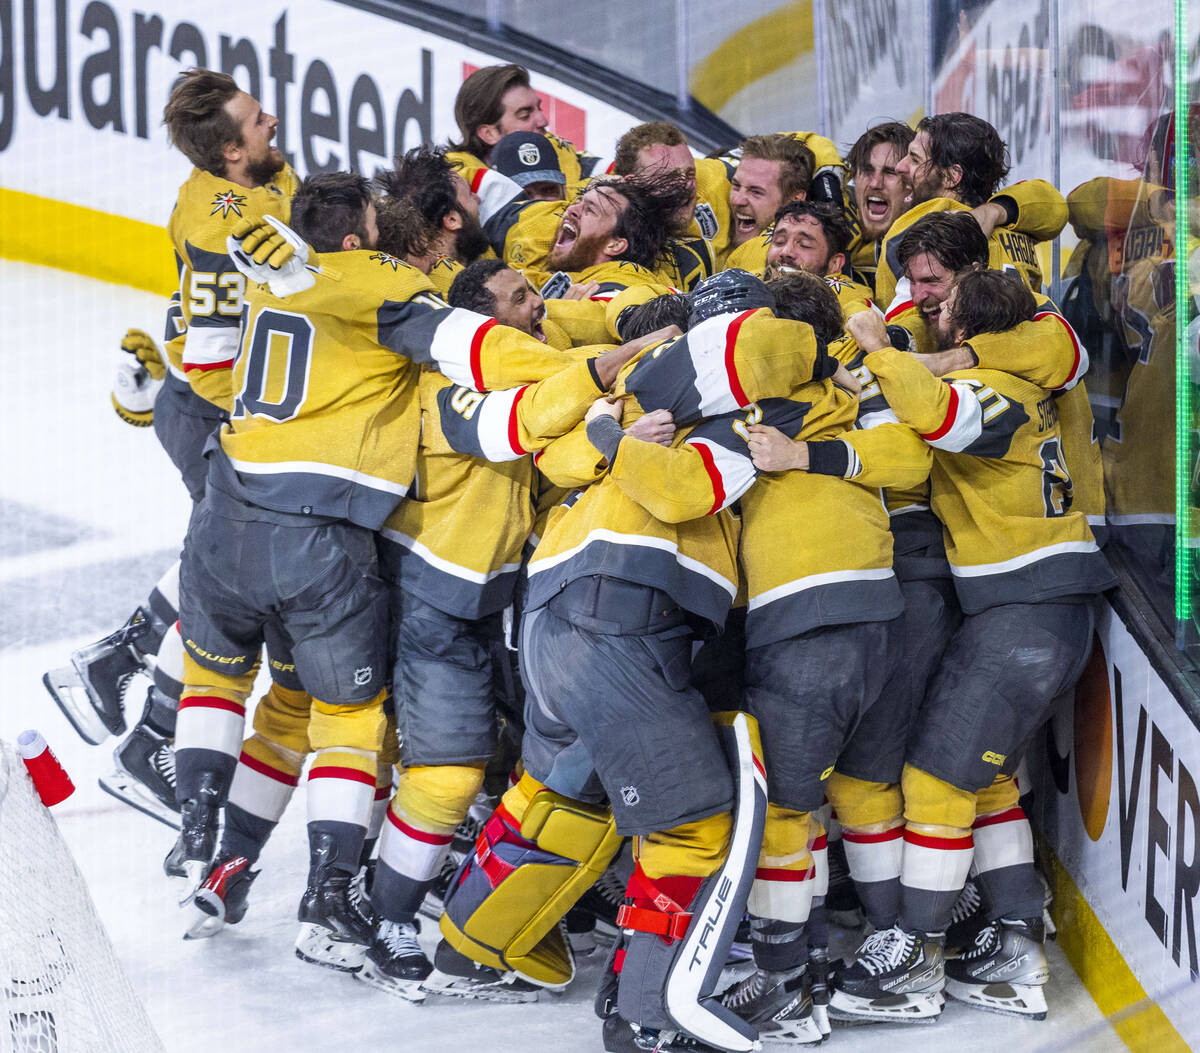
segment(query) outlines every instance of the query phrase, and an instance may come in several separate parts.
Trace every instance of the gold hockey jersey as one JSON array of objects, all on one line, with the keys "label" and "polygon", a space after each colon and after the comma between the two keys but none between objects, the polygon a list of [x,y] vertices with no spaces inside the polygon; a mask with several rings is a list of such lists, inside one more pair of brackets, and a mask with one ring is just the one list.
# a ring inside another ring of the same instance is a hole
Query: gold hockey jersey
[{"label": "gold hockey jersey", "polygon": [[552,374],[562,369],[562,355],[523,333],[472,312],[447,308],[423,273],[385,253],[361,250],[315,255],[316,281],[312,288],[284,299],[273,296],[267,286],[249,285],[242,342],[233,373],[235,397],[231,421],[219,434],[219,453],[211,454],[210,483],[253,505],[289,513],[344,519],[377,530],[412,483],[420,420],[416,364],[432,364],[457,383],[485,391]]},{"label": "gold hockey jersey", "polygon": [[944,527],[947,554],[962,609],[969,614],[1003,603],[1026,603],[1102,591],[1116,582],[1083,515],[1073,507],[1072,481],[1063,454],[1055,401],[1046,389],[1006,373],[985,369],[962,370],[937,379],[908,354],[889,349],[870,353],[865,360],[898,418],[911,424],[935,450],[931,480],[932,508]]},{"label": "gold hockey jersey", "polygon": [[183,331],[187,331],[180,355],[178,344],[168,343],[167,354],[174,372],[184,374],[197,393],[227,412],[232,405],[231,372],[237,348],[246,281],[227,253],[226,237],[244,216],[272,216],[287,222],[292,198],[299,184],[292,168],[286,166],[269,184],[249,189],[196,167],[181,187],[167,227],[179,271]]}]

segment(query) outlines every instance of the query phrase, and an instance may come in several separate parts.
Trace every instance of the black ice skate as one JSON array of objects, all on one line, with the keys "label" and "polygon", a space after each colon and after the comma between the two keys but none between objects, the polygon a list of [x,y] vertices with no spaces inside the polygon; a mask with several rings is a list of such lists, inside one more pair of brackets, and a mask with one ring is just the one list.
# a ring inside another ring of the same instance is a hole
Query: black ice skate
[{"label": "black ice skate", "polygon": [[437,944],[434,959],[434,970],[421,986],[425,993],[498,1002],[532,1002],[537,1000],[538,988],[517,976],[514,972],[504,972],[475,962],[452,948],[444,939]]},{"label": "black ice skate", "polygon": [[894,927],[872,933],[860,946],[852,963],[836,977],[829,1005],[829,1018],[851,1022],[884,1021],[899,1023],[927,1023],[936,1020],[944,1005],[944,976],[942,947],[939,941],[927,935]]},{"label": "black ice skate", "polygon": [[972,878],[967,879],[954,905],[951,922],[947,929],[945,945],[945,955],[947,959],[958,957],[962,952],[971,947],[978,933],[987,923],[983,910],[982,896],[978,883]]},{"label": "black ice skate", "polygon": [[352,903],[350,890],[354,875],[335,866],[336,846],[330,834],[313,834],[308,882],[298,910],[300,929],[295,948],[296,956],[305,961],[344,972],[356,972],[362,967],[367,950],[374,938],[373,926],[360,909]]},{"label": "black ice skate", "polygon": [[813,1005],[809,987],[806,968],[802,967],[784,972],[773,972],[757,969],[721,996],[722,1003],[756,1028],[762,1040],[797,1045],[814,1045],[822,1042],[823,1036],[813,1017]]},{"label": "black ice skate", "polygon": [[123,710],[123,699],[132,678],[137,672],[148,671],[139,642],[149,647],[161,638],[152,615],[139,606],[122,627],[109,635],[72,653],[71,665],[47,672],[43,677],[43,684],[77,732],[90,744],[100,744],[109,734],[118,735],[124,733],[126,726]]},{"label": "black ice skate", "polygon": [[171,742],[142,723],[113,751],[116,772],[98,779],[101,789],[120,800],[175,829],[180,827],[180,810],[176,798],[176,780],[174,750]]},{"label": "black ice skate", "polygon": [[813,1019],[823,1037],[828,1037],[831,1032],[829,1021],[830,981],[830,969],[828,947],[810,947],[808,969],[813,1010]]},{"label": "black ice skate", "polygon": [[957,1000],[976,1007],[996,1012],[1042,1020],[1048,1015],[1044,989],[1049,973],[1043,946],[1044,932],[1041,918],[1021,920],[1001,919],[990,923],[980,930],[973,945],[964,951],[958,959],[946,964],[946,992]]},{"label": "black ice skate", "polygon": [[606,1053],[722,1053],[717,1048],[683,1033],[635,1027],[614,1012],[605,1018],[602,1026],[603,1046]]},{"label": "black ice skate", "polygon": [[419,929],[416,922],[394,922],[381,919],[376,926],[375,935],[362,967],[356,975],[359,980],[412,1002],[421,1003],[426,996],[421,984],[434,969],[420,947],[417,938]]},{"label": "black ice skate", "polygon": [[178,897],[180,907],[189,904],[207,875],[215,851],[218,828],[220,792],[218,788],[218,776],[211,772],[202,772],[199,777],[196,795],[182,802],[180,809],[180,831],[178,839],[164,861],[164,870],[168,877],[182,879]]},{"label": "black ice skate", "polygon": [[249,861],[243,856],[215,860],[193,900],[194,917],[184,935],[184,939],[199,939],[212,937],[226,924],[236,924],[245,916],[250,887],[260,872],[251,870]]}]

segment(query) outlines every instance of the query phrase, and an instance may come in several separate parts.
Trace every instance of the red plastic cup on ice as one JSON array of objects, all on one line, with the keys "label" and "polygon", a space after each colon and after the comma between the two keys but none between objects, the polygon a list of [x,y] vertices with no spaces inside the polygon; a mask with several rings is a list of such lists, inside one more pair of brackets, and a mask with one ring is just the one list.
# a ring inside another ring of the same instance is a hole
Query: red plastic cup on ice
[{"label": "red plastic cup on ice", "polygon": [[48,807],[58,804],[72,794],[75,788],[70,778],[46,742],[41,733],[35,730],[25,730],[18,735],[17,748],[44,805]]}]

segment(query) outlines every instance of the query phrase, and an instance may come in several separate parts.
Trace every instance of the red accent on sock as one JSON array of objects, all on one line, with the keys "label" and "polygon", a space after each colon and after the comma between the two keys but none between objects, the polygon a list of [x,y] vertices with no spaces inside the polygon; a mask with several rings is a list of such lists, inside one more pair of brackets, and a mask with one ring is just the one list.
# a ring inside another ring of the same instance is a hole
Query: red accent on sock
[{"label": "red accent on sock", "polygon": [[853,832],[844,828],[842,835],[844,841],[859,844],[882,843],[903,838],[905,834],[905,829],[902,825],[890,830],[878,833],[863,833]]},{"label": "red accent on sock", "polygon": [[375,783],[375,775],[353,768],[335,765],[317,765],[310,769],[308,776],[309,781],[322,778],[335,778],[369,785],[374,791]]},{"label": "red accent on sock", "polygon": [[243,750],[239,757],[239,763],[267,777],[286,785],[294,787],[298,785],[299,777],[273,767],[266,763],[252,756]]},{"label": "red accent on sock", "polygon": [[1022,808],[1016,806],[1011,809],[977,818],[973,825],[975,829],[1007,822],[1022,821],[1028,819]]},{"label": "red accent on sock", "polygon": [[942,850],[963,850],[973,848],[973,839],[970,834],[959,838],[947,838],[935,837],[914,832],[906,829],[904,835],[905,842],[921,847]]},{"label": "red accent on sock", "polygon": [[812,852],[822,851],[827,849],[828,841],[827,834],[823,833],[813,841],[811,848]]},{"label": "red accent on sock", "polygon": [[180,700],[178,709],[183,710],[189,708],[210,708],[228,711],[239,716],[244,716],[245,708],[242,704],[217,696],[185,695]]},{"label": "red accent on sock", "polygon": [[787,882],[801,882],[809,880],[815,880],[815,868],[810,867],[802,870],[796,870],[781,868],[758,867],[755,873],[756,880]]}]

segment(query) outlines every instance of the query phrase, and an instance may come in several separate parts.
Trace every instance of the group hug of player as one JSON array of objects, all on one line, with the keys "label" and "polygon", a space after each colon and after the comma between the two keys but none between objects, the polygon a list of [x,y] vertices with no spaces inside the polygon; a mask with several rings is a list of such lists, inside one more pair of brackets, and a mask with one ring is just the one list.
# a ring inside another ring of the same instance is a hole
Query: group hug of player
[{"label": "group hug of player", "polygon": [[[1026,744],[1088,659],[1096,596],[1115,582],[1092,531],[1104,522],[1103,487],[1083,377],[1088,355],[1042,289],[1037,244],[1057,236],[1068,215],[1062,195],[1040,179],[1003,187],[1006,147],[986,121],[961,113],[871,127],[846,154],[811,132],[753,136],[724,156],[695,160],[677,127],[660,121],[630,129],[609,164],[552,136],[523,68],[497,65],[470,75],[455,105],[462,143],[413,149],[373,181],[344,172],[298,180],[272,142],[276,121],[226,75],[195,69],[178,78],[164,116],[172,141],[195,165],[169,221],[181,276],[161,357],[152,338],[131,330],[112,399],[124,420],[153,426],[195,501],[182,558],[125,626],[45,678],[51,692],[89,742],[126,731],[123,697],[137,672],[154,677],[140,720],[118,747],[109,791],[181,828],[164,868],[181,884],[190,937],[209,936],[244,917],[259,855],[306,769],[310,865],[296,953],[418,1002],[428,993],[524,1002],[574,979],[573,946],[602,931],[614,939],[596,1000],[606,1050],[739,1050],[822,1041],[832,1020],[930,1021],[949,995],[983,1008],[1044,1017],[1043,889],[1013,775]],[[852,960],[829,965],[829,856],[847,871],[866,934]],[[417,911],[440,914],[441,940],[431,963],[417,941]],[[264,646],[271,684],[242,728]]]}]

